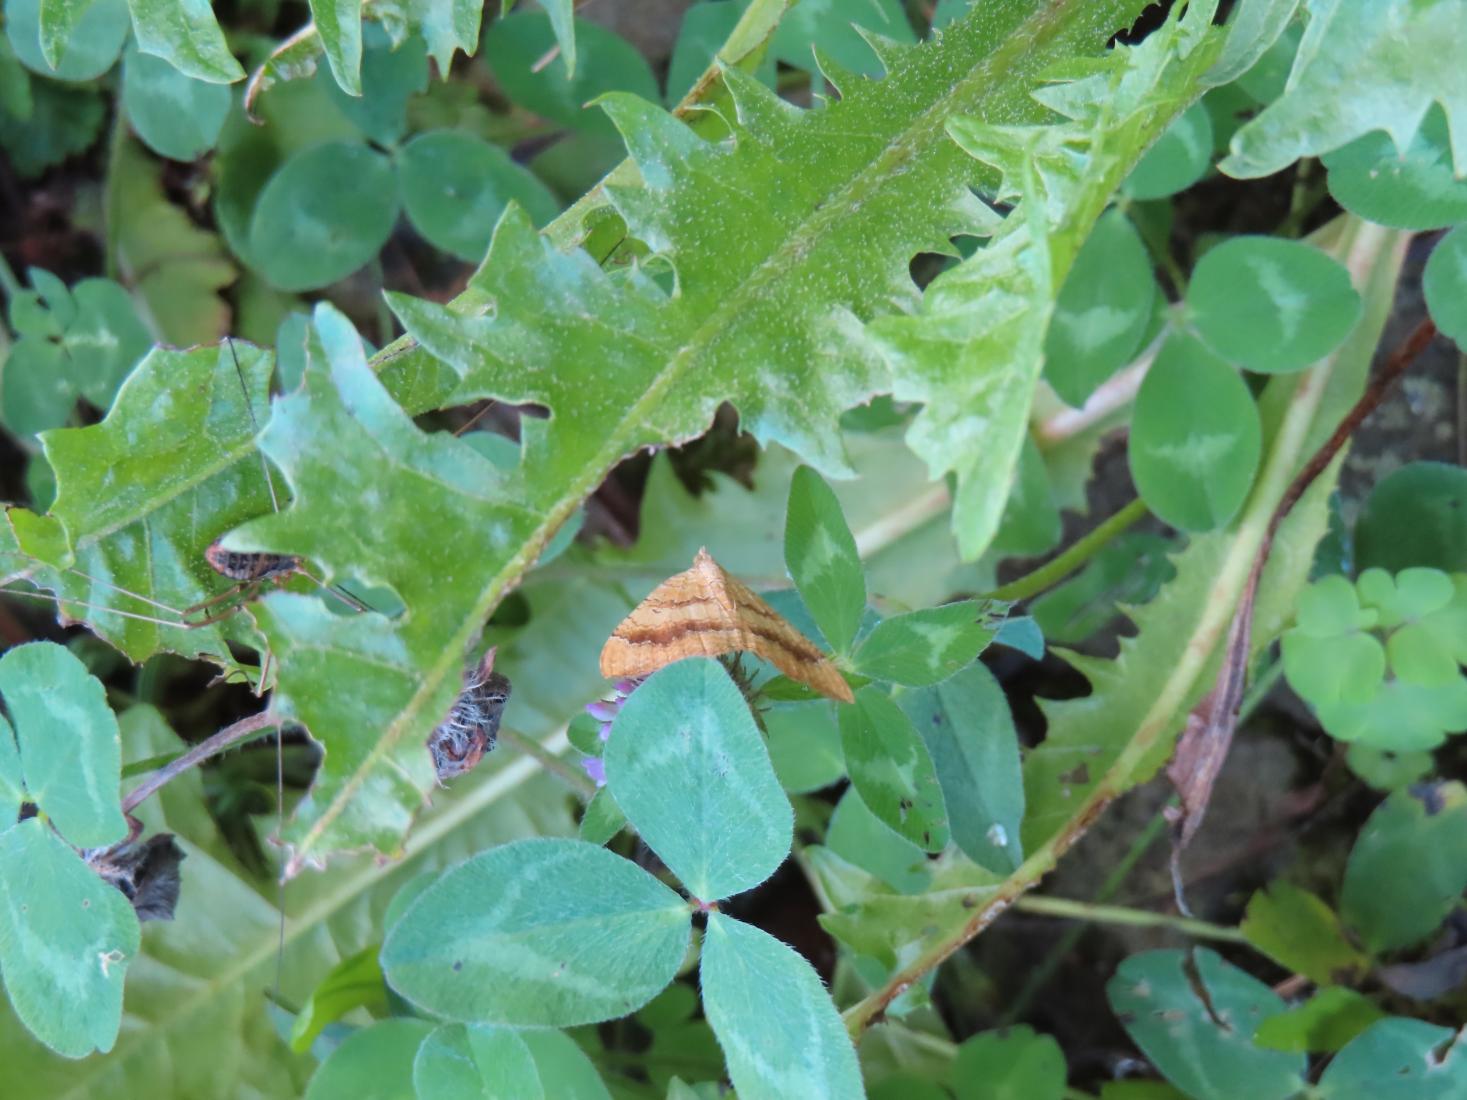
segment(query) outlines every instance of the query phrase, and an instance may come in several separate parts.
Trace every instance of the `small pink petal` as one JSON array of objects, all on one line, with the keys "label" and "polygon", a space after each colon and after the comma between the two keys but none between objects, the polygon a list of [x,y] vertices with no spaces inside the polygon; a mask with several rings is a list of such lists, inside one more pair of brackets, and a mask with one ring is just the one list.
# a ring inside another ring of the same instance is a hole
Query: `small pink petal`
[{"label": "small pink petal", "polygon": [[583,767],[587,774],[595,783],[598,788],[605,786],[606,782],[604,761],[598,757],[586,757],[581,762]]}]

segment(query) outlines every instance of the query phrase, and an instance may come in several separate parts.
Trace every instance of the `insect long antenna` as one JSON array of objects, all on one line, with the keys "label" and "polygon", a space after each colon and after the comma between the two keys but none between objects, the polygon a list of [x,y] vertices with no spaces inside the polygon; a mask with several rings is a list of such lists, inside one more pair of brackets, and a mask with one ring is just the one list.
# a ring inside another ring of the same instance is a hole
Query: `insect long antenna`
[{"label": "insect long antenna", "polygon": [[90,583],[116,592],[158,609],[181,617],[182,612],[172,606],[153,599],[145,595],[92,576],[74,567],[67,567],[66,572],[83,579]]},{"label": "insect long antenna", "polygon": [[453,434],[456,438],[466,433],[493,410],[497,402],[491,400],[486,403],[483,408],[476,413],[466,422],[454,431]]},{"label": "insect long antenna", "polygon": [[334,584],[329,584],[303,567],[300,567],[295,571],[309,579],[324,591],[330,594],[360,613],[370,613],[373,609],[354,596],[338,583]]},{"label": "insect long antenna", "polygon": [[[232,337],[226,336],[244,398],[247,412],[255,435],[259,436],[260,428],[254,413],[248,387],[234,345]],[[257,451],[272,503],[272,510],[278,513],[280,509],[279,503],[268,462],[262,452]]]},{"label": "insect long antenna", "polygon": [[[68,605],[117,616],[176,628],[187,629],[192,625],[181,618],[174,620],[169,620],[78,600],[47,593],[8,588],[0,588],[0,594],[47,602],[55,605],[63,610]],[[157,605],[168,610],[173,610],[163,605]]]},{"label": "insect long antenna", "polygon": [[[276,896],[279,919],[277,938],[277,952],[272,1000],[279,1005],[285,941],[286,906],[285,901],[285,868],[283,862],[277,872],[277,887]],[[283,744],[284,727],[276,729],[276,755],[277,839],[283,838]]]}]

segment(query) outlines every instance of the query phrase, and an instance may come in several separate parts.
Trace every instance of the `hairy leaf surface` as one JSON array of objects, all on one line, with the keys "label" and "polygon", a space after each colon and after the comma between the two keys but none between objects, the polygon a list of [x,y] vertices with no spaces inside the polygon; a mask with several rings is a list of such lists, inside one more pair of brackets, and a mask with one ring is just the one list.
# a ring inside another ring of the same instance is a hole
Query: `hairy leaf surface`
[{"label": "hairy leaf surface", "polygon": [[1385,130],[1404,156],[1434,100],[1444,108],[1458,176],[1467,171],[1467,84],[1460,61],[1467,53],[1467,1],[1455,0],[1421,3],[1416,0],[1379,0],[1370,4],[1343,0],[1305,0],[1309,18],[1284,95],[1238,131],[1231,144],[1232,154],[1218,165],[1223,172],[1242,178],[1265,176],[1282,169],[1302,157],[1330,152],[1373,130]]},{"label": "hairy leaf surface", "polygon": [[179,352],[155,348],[124,384],[110,413],[100,425],[44,433],[43,443],[59,484],[51,515],[63,522],[72,553],[68,569],[54,569],[34,560],[25,570],[30,579],[61,597],[61,609],[72,618],[87,620],[92,629],[137,662],[166,650],[231,666],[228,640],[257,644],[258,636],[241,615],[209,627],[187,629],[137,617],[176,621],[181,611],[228,588],[230,583],[211,571],[202,554],[211,542],[237,523],[270,507],[270,495],[254,444],[255,424],[266,416],[271,357],[259,349],[239,344]]},{"label": "hairy leaf surface", "polygon": [[[326,770],[292,832],[298,862],[366,842],[390,852],[430,779],[421,742],[445,712],[457,687],[466,647],[485,617],[612,465],[639,447],[675,441],[703,431],[720,401],[733,400],[756,437],[784,442],[827,471],[848,468],[836,427],[840,412],[885,384],[858,322],[915,298],[907,261],[984,220],[969,191],[983,170],[946,140],[942,122],[956,111],[1003,119],[1036,118],[1044,109],[1027,96],[1045,64],[1099,48],[1128,4],[1051,7],[1010,0],[978,12],[933,43],[889,52],[884,81],[850,80],[838,105],[803,113],[736,71],[725,74],[736,103],[732,140],[710,143],[652,105],[628,96],[609,97],[606,108],[625,132],[642,182],[608,189],[631,233],[651,246],[677,273],[671,292],[645,268],[603,271],[585,253],[562,254],[515,209],[506,213],[464,303],[451,308],[400,296],[392,304],[410,331],[445,367],[412,350],[383,360],[381,380],[408,412],[484,397],[549,407],[549,420],[525,419],[519,470],[499,478],[446,443],[425,440],[358,366],[321,368],[299,396],[284,401],[264,438],[264,449],[288,475],[297,500],[278,520],[267,519],[233,541],[239,549],[300,549],[332,575],[353,575],[395,588],[408,610],[395,625],[368,616],[345,623],[290,596],[269,596],[261,619],[281,664],[280,697],[328,747]],[[374,473],[360,488],[346,470]]]}]

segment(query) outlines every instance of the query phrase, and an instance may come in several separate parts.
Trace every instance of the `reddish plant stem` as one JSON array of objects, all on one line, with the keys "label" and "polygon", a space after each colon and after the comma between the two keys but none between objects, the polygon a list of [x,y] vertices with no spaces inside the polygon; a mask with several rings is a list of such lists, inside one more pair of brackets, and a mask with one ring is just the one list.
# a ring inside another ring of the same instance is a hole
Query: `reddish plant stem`
[{"label": "reddish plant stem", "polygon": [[[1028,857],[1023,865],[991,892],[975,891],[971,900],[975,915],[954,935],[930,946],[916,959],[894,972],[885,984],[842,1014],[850,1035],[857,1041],[868,1026],[881,1018],[890,1002],[982,932],[1021,896],[1035,886],[1125,788],[1108,774],[1065,826]],[[1437,331],[1429,320],[1422,322],[1395,351],[1381,373],[1367,385],[1366,391],[1327,440],[1288,484],[1266,524],[1263,546],[1269,546],[1282,520],[1316,478],[1328,466],[1353,431],[1380,402],[1396,379],[1406,370]],[[1256,560],[1263,561],[1268,554],[1260,553]]]},{"label": "reddish plant stem", "polygon": [[280,724],[280,720],[267,710],[238,721],[195,745],[173,761],[149,775],[141,784],[126,795],[122,803],[122,811],[127,814],[178,775],[258,731]]}]

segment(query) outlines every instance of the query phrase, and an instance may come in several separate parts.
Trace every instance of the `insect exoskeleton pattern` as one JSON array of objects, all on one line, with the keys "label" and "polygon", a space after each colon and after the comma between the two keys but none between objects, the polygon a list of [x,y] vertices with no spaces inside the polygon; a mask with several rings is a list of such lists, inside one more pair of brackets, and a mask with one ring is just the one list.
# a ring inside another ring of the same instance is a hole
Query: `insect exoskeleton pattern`
[{"label": "insect exoskeleton pattern", "polygon": [[302,570],[303,562],[299,556],[264,552],[235,551],[224,548],[218,540],[205,549],[205,559],[214,570],[226,578],[244,582],[252,582],[287,576]]}]

